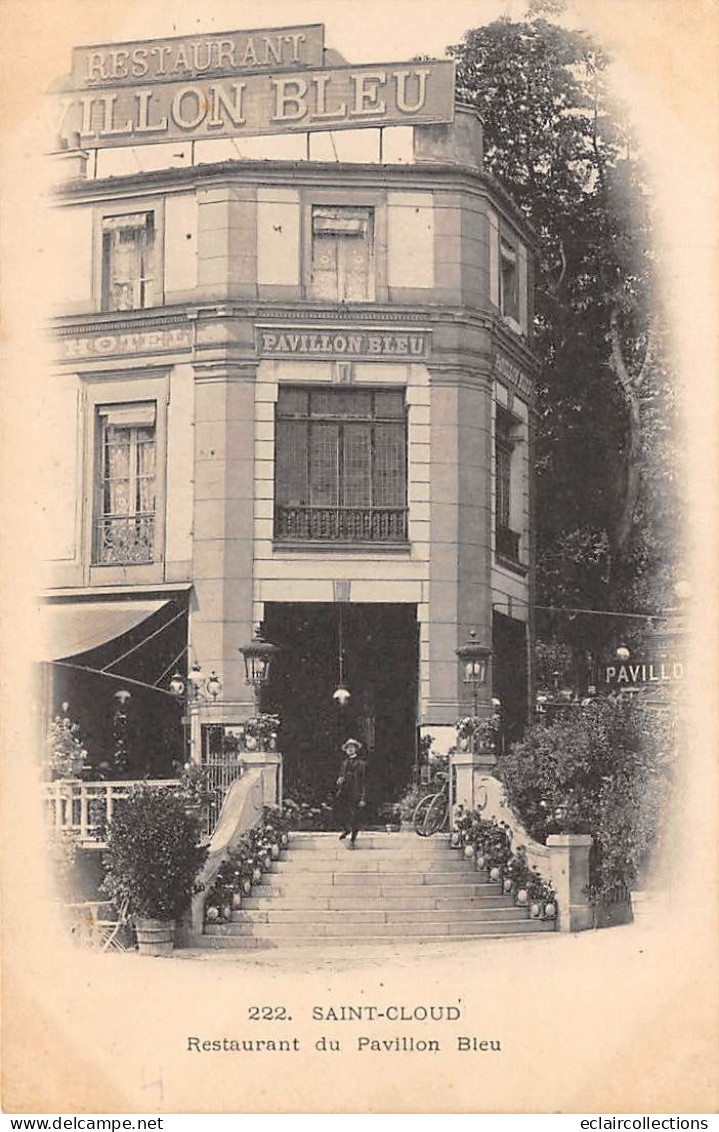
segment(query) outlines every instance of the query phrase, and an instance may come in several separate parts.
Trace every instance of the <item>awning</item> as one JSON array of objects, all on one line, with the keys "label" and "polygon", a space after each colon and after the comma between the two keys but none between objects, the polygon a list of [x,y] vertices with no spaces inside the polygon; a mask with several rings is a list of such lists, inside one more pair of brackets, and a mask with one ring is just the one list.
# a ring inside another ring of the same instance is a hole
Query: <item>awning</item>
[{"label": "awning", "polygon": [[122,635],[140,624],[169,603],[162,600],[127,601],[99,601],[44,604],[39,610],[36,656],[38,660],[51,661],[72,657],[95,648]]}]

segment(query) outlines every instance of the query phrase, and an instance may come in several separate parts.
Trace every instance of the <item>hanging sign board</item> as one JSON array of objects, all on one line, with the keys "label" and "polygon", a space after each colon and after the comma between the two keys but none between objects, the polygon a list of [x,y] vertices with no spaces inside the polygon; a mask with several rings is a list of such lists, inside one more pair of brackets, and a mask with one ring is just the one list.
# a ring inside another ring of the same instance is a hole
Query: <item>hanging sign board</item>
[{"label": "hanging sign board", "polygon": [[284,69],[296,69],[301,66],[319,68],[324,64],[324,25],[312,25],[207,34],[163,39],[77,47],[73,50],[71,75],[63,85],[68,90],[86,90],[113,85],[134,85],[178,80],[189,81],[206,78]]},{"label": "hanging sign board", "polygon": [[67,92],[60,96],[58,135],[69,147],[103,148],[185,140],[199,140],[379,126],[452,122],[454,113],[454,61],[376,64],[274,73],[250,74],[229,78],[207,78],[136,85],[107,85],[83,92]]}]

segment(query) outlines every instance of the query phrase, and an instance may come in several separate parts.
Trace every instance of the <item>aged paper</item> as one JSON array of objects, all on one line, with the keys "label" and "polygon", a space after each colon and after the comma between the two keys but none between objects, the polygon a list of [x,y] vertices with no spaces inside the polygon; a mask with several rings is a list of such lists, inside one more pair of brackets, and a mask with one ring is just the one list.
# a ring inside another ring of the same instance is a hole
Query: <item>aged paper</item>
[{"label": "aged paper", "polygon": [[[48,891],[33,759],[32,686],[28,656],[39,575],[33,548],[44,518],[36,503],[51,472],[42,462],[52,437],[37,428],[49,351],[42,327],[50,301],[73,262],[48,259],[43,91],[69,68],[71,48],[77,44],[324,20],[328,42],[359,63],[440,52],[468,28],[506,13],[518,18],[525,6],[484,0],[365,0],[278,0],[269,8],[256,2],[136,2],[8,0],[0,8],[3,65],[2,226],[3,262],[3,591],[2,650],[4,918],[3,929],[3,1104],[5,1111],[48,1113],[267,1113],[713,1112],[717,1104],[717,787],[715,742],[716,551],[717,63],[719,12],[714,0],[618,0],[570,5],[576,24],[594,31],[616,55],[620,92],[634,108],[653,175],[659,214],[664,296],[672,320],[685,399],[686,446],[695,503],[686,548],[694,579],[693,676],[689,686],[691,741],[671,817],[672,835],[657,880],[663,895],[652,921],[623,929],[513,941],[462,942],[440,949],[388,947],[377,953],[270,950],[159,960],[72,950],[59,933]],[[341,1006],[439,1008],[437,1022],[399,1021],[375,1025],[324,1020]],[[188,1040],[274,1039],[298,1039],[292,1053],[203,1051]],[[286,1007],[287,1021],[252,1021],[252,1006]],[[398,1048],[379,1053],[357,1047],[362,1035],[394,1041]],[[441,1041],[439,1053],[410,1047],[428,1035]],[[476,1052],[470,1038],[491,1046]]]}]

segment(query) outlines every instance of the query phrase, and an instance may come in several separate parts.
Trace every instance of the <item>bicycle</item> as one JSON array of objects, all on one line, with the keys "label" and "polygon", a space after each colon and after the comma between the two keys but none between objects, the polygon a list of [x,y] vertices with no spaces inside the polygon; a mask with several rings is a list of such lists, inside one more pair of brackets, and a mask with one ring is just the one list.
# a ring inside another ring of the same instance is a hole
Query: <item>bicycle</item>
[{"label": "bicycle", "polygon": [[415,831],[419,836],[427,837],[449,828],[450,820],[449,775],[440,774],[444,781],[440,790],[421,799],[414,811],[413,820]]}]

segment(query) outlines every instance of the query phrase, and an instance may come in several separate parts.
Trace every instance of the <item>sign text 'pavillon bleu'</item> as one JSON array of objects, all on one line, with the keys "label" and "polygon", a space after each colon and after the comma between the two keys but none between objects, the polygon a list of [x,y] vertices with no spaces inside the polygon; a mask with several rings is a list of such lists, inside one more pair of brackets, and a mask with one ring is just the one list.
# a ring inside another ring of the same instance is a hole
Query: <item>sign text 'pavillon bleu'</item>
[{"label": "sign text 'pavillon bleu'", "polygon": [[76,49],[72,72],[60,99],[58,133],[70,146],[78,143],[93,148],[154,143],[188,138],[192,140],[378,126],[452,122],[454,110],[454,63],[450,61],[324,66],[323,25],[309,25],[305,28],[274,29],[260,32],[242,32]]},{"label": "sign text 'pavillon bleu'", "polygon": [[321,331],[299,326],[257,327],[257,351],[259,357],[298,356],[309,356],[331,358],[367,359],[388,358],[427,359],[429,355],[431,331],[425,330],[372,329],[323,327]]}]

